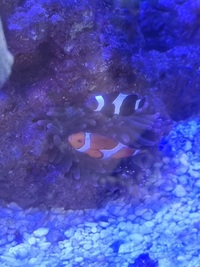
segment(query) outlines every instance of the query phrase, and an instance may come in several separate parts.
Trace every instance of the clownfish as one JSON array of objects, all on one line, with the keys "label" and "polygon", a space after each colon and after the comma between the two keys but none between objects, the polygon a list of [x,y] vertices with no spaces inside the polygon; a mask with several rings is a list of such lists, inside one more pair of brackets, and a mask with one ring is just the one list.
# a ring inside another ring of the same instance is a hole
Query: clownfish
[{"label": "clownfish", "polygon": [[97,134],[84,132],[81,132],[70,135],[68,138],[68,141],[70,144],[76,151],[84,153],[88,155],[93,158],[106,159],[113,158],[117,159],[129,157],[133,156],[139,153],[144,153],[140,150],[131,148],[121,143],[117,142],[110,138]]},{"label": "clownfish", "polygon": [[125,94],[116,92],[112,92],[107,94],[90,97],[86,100],[86,107],[94,111],[99,111],[106,115],[106,116],[110,117],[114,115],[130,116],[134,113],[140,112],[142,111],[148,106],[147,97],[139,98],[137,94]]}]

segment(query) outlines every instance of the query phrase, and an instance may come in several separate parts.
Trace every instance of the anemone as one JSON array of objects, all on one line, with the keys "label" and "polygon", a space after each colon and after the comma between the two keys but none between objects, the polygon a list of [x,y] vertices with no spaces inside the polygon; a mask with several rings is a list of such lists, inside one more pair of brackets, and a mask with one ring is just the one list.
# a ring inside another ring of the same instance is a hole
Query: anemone
[{"label": "anemone", "polygon": [[[82,131],[102,134],[127,145],[134,148],[139,148],[147,150],[155,146],[161,139],[163,135],[170,127],[170,121],[163,119],[159,113],[150,114],[150,112],[147,108],[139,113],[135,113],[130,116],[121,116],[117,115],[109,118],[99,112],[88,112],[88,110],[83,108],[70,107],[58,107],[50,108],[46,114],[39,115],[35,120],[38,126],[43,129],[46,133],[48,147],[46,149],[50,163],[63,165],[65,176],[69,179],[73,179],[77,181],[77,188],[80,188],[82,183],[89,183],[96,186],[104,180],[104,178],[110,174],[115,174],[126,172],[132,177],[141,172],[141,164],[140,155],[127,159],[120,160],[112,159],[101,160],[92,158],[85,154],[79,152],[72,148],[68,142],[69,135]],[[136,163],[140,161],[140,165]],[[103,184],[109,184],[104,182]]]}]

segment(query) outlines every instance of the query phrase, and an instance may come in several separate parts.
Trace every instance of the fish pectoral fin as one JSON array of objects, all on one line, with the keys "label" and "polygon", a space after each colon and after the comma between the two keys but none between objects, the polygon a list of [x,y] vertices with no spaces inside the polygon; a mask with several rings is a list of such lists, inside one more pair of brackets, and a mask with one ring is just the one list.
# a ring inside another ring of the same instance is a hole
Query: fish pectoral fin
[{"label": "fish pectoral fin", "polygon": [[101,158],[102,157],[102,153],[98,150],[94,149],[90,149],[84,153],[86,153],[86,154],[93,158]]}]

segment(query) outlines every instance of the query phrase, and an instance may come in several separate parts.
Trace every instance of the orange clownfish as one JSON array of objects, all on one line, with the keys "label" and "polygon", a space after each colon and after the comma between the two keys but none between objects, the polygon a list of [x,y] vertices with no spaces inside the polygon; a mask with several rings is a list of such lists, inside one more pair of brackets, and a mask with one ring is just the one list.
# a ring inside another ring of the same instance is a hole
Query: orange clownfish
[{"label": "orange clownfish", "polygon": [[125,145],[121,143],[117,142],[110,138],[97,134],[84,132],[80,132],[71,135],[67,138],[71,146],[79,152],[85,153],[91,157],[94,158],[99,158],[104,159],[113,158],[118,159],[133,156],[137,154],[142,152],[141,150],[128,147]]}]

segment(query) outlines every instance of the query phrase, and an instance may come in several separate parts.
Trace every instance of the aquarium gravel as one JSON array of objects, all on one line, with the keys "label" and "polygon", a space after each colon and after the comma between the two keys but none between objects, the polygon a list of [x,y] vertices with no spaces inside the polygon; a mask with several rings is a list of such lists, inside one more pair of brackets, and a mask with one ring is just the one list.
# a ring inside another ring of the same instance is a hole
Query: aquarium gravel
[{"label": "aquarium gravel", "polygon": [[198,120],[189,120],[176,125],[168,137],[163,140],[164,145],[163,152],[164,156],[160,170],[160,177],[156,178],[160,189],[151,196],[147,195],[145,201],[136,206],[122,198],[112,201],[97,209],[71,210],[65,210],[61,208],[54,208],[48,211],[34,208],[24,210],[15,203],[10,203],[5,207],[1,207],[0,214],[0,266],[9,267],[27,267],[31,266],[38,267],[58,267],[65,266],[69,267],[82,266],[94,267],[98,266],[121,267],[196,267],[200,266],[200,257],[199,252],[200,248],[199,237],[200,222],[199,215],[200,205],[199,201],[200,183],[200,165],[199,142],[200,128]]}]

